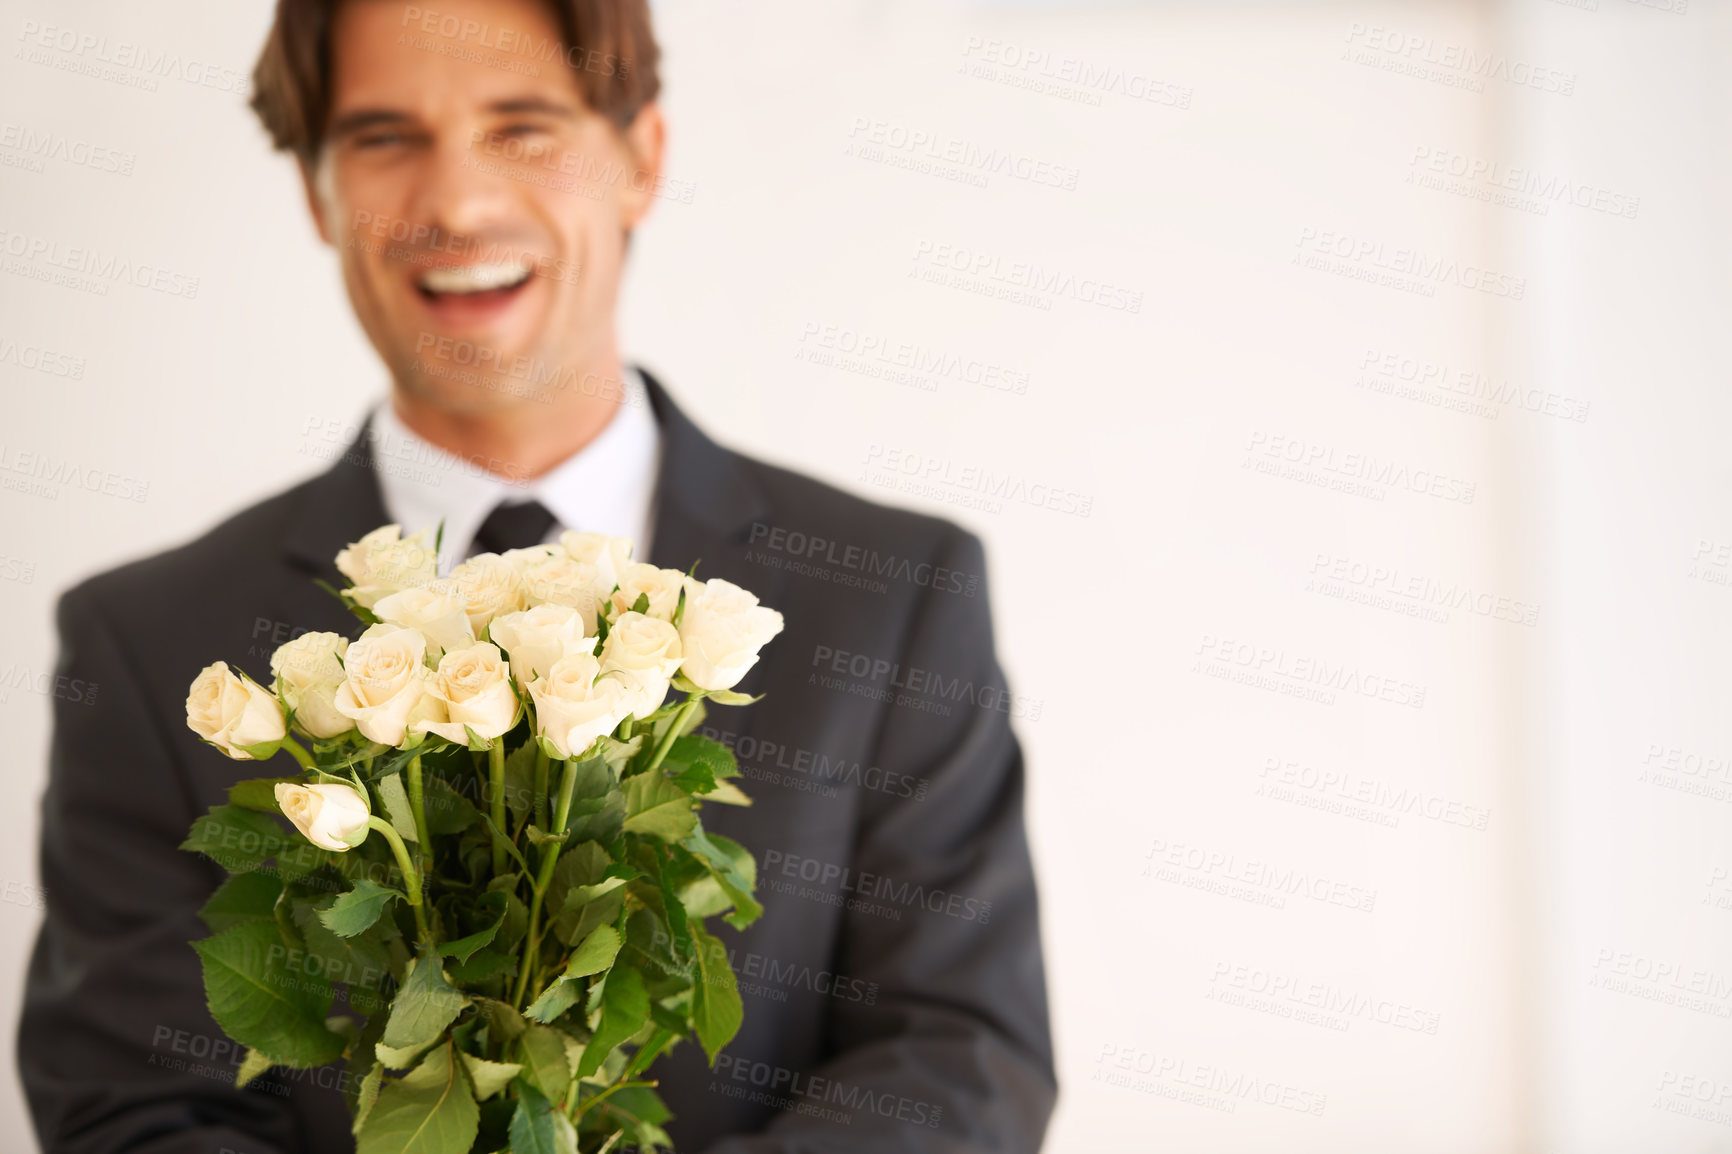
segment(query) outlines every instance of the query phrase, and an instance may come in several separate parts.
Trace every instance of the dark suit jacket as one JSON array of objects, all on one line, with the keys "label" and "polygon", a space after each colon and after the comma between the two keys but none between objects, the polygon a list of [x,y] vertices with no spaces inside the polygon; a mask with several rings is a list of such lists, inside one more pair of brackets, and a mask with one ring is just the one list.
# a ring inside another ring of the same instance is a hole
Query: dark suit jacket
[{"label": "dark suit jacket", "polygon": [[[742,934],[715,922],[740,977],[746,1024],[710,1070],[694,1045],[682,1045],[656,1066],[680,1151],[725,1154],[879,1151],[1036,1151],[1056,1097],[1036,899],[1023,822],[1023,761],[1009,721],[1022,702],[1005,694],[993,650],[981,542],[944,520],[886,508],[716,446],[649,380],[664,440],[651,561],[735,581],[784,613],[786,626],[740,689],[769,696],[746,710],[713,708],[705,726],[737,750],[752,808],[706,806],[704,822],[755,852],[765,916]],[[58,601],[61,686],[87,686],[57,697],[40,855],[48,911],[31,963],[18,1043],[21,1074],[43,1147],[58,1154],[329,1154],[353,1148],[336,1068],[274,1072],[243,1092],[231,1088],[239,1055],[208,1016],[193,939],[209,935],[195,913],[223,878],[215,863],[175,848],[233,781],[270,772],[227,760],[184,726],[185,690],[203,665],[223,658],[268,684],[270,652],[302,630],[354,632],[356,623],[312,578],[341,583],[332,560],[342,546],[387,521],[364,432],[329,471],[234,516],[191,544],[83,581]]]}]

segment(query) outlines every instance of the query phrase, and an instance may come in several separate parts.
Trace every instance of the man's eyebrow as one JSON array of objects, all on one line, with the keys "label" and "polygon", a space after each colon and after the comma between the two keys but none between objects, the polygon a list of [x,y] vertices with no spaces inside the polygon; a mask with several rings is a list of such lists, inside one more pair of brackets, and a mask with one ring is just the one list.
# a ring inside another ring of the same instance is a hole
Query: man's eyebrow
[{"label": "man's eyebrow", "polygon": [[[407,112],[384,108],[362,108],[341,115],[334,120],[328,135],[331,140],[338,140],[379,126],[411,124],[414,118]],[[574,105],[538,96],[521,96],[494,101],[487,106],[487,111],[494,114],[538,113],[570,119],[580,111]]]},{"label": "man's eyebrow", "polygon": [[576,107],[570,104],[537,96],[526,96],[495,101],[487,107],[489,112],[508,114],[530,112],[536,112],[568,118],[574,116],[578,111]]},{"label": "man's eyebrow", "polygon": [[360,109],[341,115],[335,119],[328,134],[330,139],[337,140],[382,125],[397,125],[410,122],[412,118],[404,112],[387,109]]}]

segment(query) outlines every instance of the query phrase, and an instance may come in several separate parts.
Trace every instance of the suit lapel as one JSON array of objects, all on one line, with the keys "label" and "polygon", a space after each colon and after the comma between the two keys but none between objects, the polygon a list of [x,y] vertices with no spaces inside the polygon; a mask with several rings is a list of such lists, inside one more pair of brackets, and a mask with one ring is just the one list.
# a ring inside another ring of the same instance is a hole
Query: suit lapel
[{"label": "suit lapel", "polygon": [[375,472],[370,437],[372,416],[370,412],[359,432],[328,471],[314,478],[303,490],[290,519],[283,542],[284,554],[290,565],[302,573],[339,584],[341,580],[334,563],[338,551],[389,521]]},{"label": "suit lapel", "polygon": [[765,603],[775,605],[783,574],[746,564],[745,553],[753,525],[766,522],[772,513],[769,500],[741,457],[715,443],[680,410],[660,382],[641,368],[662,433],[662,452],[658,473],[655,527],[648,560],[661,567],[687,569],[698,562],[697,578],[722,577],[755,592]]}]

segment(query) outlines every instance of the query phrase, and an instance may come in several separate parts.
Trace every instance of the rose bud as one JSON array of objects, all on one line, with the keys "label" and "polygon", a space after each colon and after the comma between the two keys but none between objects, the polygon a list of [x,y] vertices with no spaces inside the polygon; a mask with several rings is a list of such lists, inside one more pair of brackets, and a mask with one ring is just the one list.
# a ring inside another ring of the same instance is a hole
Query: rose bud
[{"label": "rose bud", "polygon": [[280,781],[274,788],[279,809],[309,841],[323,849],[344,852],[360,845],[368,837],[370,813],[367,801],[352,786],[336,783],[305,786]]},{"label": "rose bud", "polygon": [[192,683],[186,701],[187,725],[201,738],[236,760],[266,759],[275,754],[286,736],[283,706],[273,695],[249,679],[238,676],[222,661],[206,667]]}]

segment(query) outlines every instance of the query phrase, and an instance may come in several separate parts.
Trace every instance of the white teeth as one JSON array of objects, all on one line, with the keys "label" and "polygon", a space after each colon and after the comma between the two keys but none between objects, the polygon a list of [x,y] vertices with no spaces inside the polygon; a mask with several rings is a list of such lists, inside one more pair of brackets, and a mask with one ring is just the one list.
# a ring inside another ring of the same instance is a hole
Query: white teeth
[{"label": "white teeth", "polygon": [[427,271],[418,279],[421,286],[431,292],[452,294],[475,293],[516,286],[529,278],[530,269],[521,265],[508,263],[493,263],[478,265],[433,269]]}]

